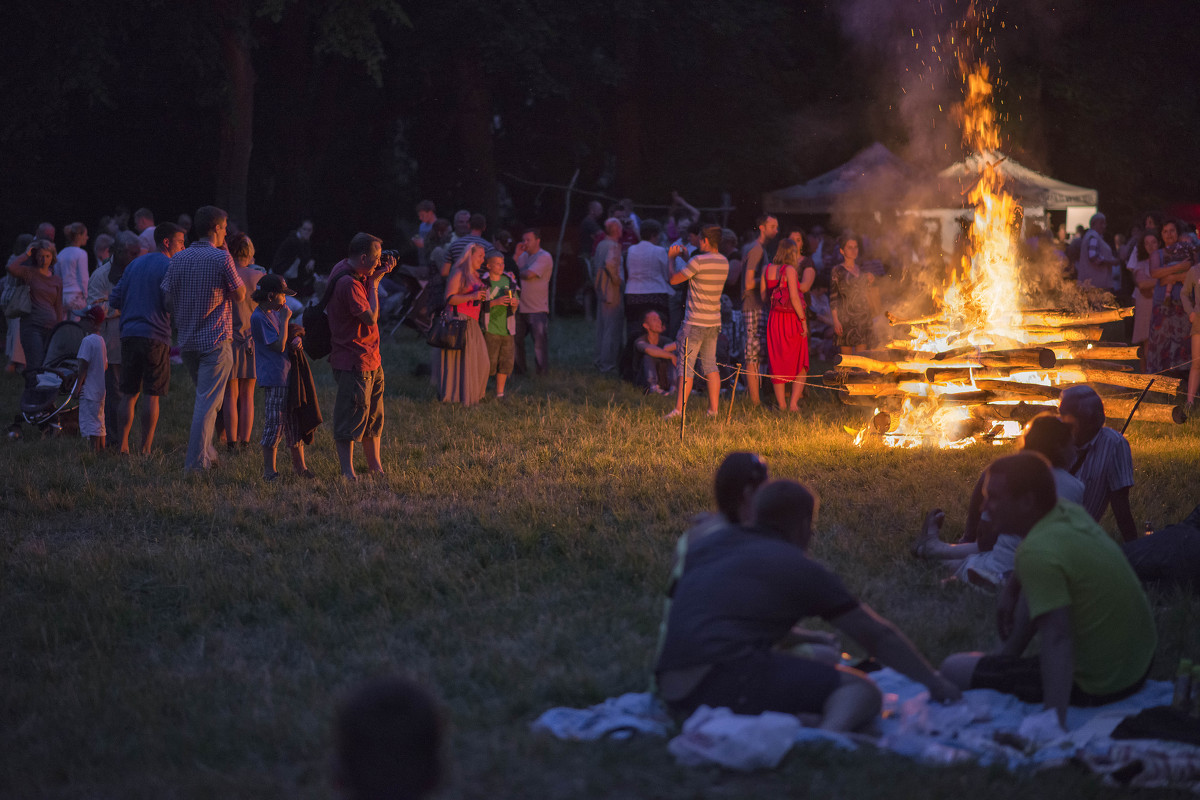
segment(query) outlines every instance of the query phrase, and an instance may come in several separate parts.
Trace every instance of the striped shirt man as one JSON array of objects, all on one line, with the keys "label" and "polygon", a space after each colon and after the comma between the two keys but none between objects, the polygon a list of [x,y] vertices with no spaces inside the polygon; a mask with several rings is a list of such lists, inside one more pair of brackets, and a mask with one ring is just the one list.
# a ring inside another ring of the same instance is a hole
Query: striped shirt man
[{"label": "striped shirt man", "polygon": [[729,269],[728,259],[717,253],[698,253],[689,260],[683,269],[675,274],[682,275],[690,283],[684,320],[684,324],[694,327],[719,327],[721,323],[720,300]]},{"label": "striped shirt man", "polygon": [[1112,493],[1130,487],[1134,484],[1132,457],[1129,443],[1121,433],[1112,428],[1105,426],[1086,444],[1081,447],[1074,466],[1071,471],[1084,485],[1083,507],[1098,522],[1108,509]]}]

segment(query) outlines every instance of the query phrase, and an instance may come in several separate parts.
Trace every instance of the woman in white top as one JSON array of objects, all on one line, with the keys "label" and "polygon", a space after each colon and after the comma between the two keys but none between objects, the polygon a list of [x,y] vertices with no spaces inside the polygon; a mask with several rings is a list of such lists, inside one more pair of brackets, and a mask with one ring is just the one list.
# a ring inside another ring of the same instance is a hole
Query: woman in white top
[{"label": "woman in white top", "polygon": [[63,281],[63,305],[69,311],[83,311],[87,306],[87,298],[89,278],[88,257],[84,248],[88,240],[87,226],[80,222],[75,222],[64,226],[64,233],[68,246],[59,252],[55,268],[56,273]]}]

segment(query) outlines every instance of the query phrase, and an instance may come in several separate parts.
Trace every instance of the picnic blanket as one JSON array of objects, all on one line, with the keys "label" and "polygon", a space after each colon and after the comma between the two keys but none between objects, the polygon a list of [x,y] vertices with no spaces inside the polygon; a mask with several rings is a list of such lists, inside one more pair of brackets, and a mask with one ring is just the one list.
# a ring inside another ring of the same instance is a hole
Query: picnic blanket
[{"label": "picnic blanket", "polygon": [[[711,764],[743,770],[775,767],[795,744],[818,742],[849,750],[875,746],[928,765],[942,765],[972,762],[984,765],[1002,765],[1012,771],[1043,769],[1075,761],[1102,775],[1107,782],[1128,786],[1189,788],[1200,793],[1200,747],[1155,739],[1112,739],[1112,732],[1123,719],[1147,708],[1171,704],[1172,688],[1168,682],[1148,681],[1140,692],[1119,702],[1095,708],[1070,708],[1066,734],[1059,729],[1053,712],[992,690],[968,690],[962,702],[946,705],[930,702],[926,688],[888,668],[871,674],[884,694],[884,710],[878,725],[881,736],[870,746],[863,739],[801,727],[792,716],[770,712],[754,717],[733,714],[727,709],[699,708],[667,746],[681,763],[692,765]],[[626,694],[586,709],[550,709],[531,724],[533,729],[567,740],[592,740],[614,735],[625,738],[636,732],[665,737],[676,731],[662,705],[651,694]]]}]

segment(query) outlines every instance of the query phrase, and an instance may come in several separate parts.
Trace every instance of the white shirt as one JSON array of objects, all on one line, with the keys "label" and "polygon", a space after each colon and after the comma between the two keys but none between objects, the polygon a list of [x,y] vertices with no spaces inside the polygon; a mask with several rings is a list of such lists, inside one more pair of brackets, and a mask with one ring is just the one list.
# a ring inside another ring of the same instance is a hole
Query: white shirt
[{"label": "white shirt", "polygon": [[670,294],[673,290],[669,282],[667,251],[662,247],[647,241],[643,241],[630,247],[626,256],[627,278],[625,288],[625,294]]},{"label": "white shirt", "polygon": [[86,307],[86,301],[89,278],[87,253],[82,249],[74,246],[67,246],[58,255],[58,260],[54,268],[55,274],[59,276],[63,283],[63,303],[65,307],[80,310]]}]

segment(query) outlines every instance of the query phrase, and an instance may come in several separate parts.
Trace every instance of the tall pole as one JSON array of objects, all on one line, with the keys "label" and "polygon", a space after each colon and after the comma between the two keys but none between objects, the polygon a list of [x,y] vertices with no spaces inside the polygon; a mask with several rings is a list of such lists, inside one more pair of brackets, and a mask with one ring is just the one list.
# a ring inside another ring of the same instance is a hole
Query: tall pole
[{"label": "tall pole", "polygon": [[561,264],[561,256],[566,227],[568,223],[571,203],[571,196],[581,170],[577,167],[566,190],[563,216],[555,254],[554,266],[551,277],[550,294],[550,315],[554,316],[556,297],[556,289],[557,277]]}]

